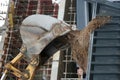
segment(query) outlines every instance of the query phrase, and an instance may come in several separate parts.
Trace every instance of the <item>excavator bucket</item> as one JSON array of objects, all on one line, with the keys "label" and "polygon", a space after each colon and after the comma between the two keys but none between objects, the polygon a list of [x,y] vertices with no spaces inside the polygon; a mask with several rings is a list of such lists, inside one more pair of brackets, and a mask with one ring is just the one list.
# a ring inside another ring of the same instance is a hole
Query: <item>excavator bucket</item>
[{"label": "excavator bucket", "polygon": [[66,23],[63,21],[61,21],[55,18],[45,15],[35,14],[36,15],[32,15],[23,20],[22,24],[20,28],[20,32],[22,40],[23,40],[23,44],[26,46],[27,50],[27,52],[23,54],[28,58],[26,59],[32,60],[32,59],[37,57],[41,55],[42,56],[47,57],[47,59],[55,52],[58,50],[56,46],[59,44],[59,41],[57,41],[57,37],[58,38],[66,34],[71,31],[71,26]]}]

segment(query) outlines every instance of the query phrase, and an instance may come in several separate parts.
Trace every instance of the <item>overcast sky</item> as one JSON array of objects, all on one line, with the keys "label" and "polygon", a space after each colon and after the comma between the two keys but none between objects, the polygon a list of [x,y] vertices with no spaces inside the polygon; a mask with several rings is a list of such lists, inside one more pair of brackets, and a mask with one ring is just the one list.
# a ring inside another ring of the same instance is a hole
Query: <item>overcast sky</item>
[{"label": "overcast sky", "polygon": [[4,25],[5,21],[5,20],[2,19],[5,18],[6,18],[6,14],[4,13],[7,13],[8,6],[9,0],[0,0],[0,27],[2,27]]}]

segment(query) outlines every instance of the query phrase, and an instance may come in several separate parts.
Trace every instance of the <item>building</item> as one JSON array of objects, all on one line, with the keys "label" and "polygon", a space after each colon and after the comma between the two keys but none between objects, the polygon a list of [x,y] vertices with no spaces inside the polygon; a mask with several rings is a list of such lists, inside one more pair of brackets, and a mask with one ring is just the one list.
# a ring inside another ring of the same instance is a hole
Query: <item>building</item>
[{"label": "building", "polygon": [[[120,70],[119,62],[120,54],[119,55],[120,49],[120,32],[120,26],[119,28],[120,22],[120,3],[119,1],[115,1],[99,0],[63,0],[58,4],[54,4],[53,5],[52,0],[14,0],[15,4],[14,27],[13,31],[9,30],[7,32],[7,36],[5,37],[4,44],[4,54],[1,59],[2,66],[0,70],[1,74],[0,75],[1,77],[3,70],[4,72],[4,65],[16,56],[19,52],[22,42],[20,38],[19,27],[20,26],[22,21],[28,16],[34,14],[43,14],[52,16],[64,21],[71,25],[77,26],[79,29],[83,29],[91,19],[97,16],[112,16],[113,18],[111,22],[109,24],[105,25],[105,28],[99,29],[92,33],[90,41],[89,55],[88,59],[89,63],[88,64],[88,68],[85,80],[119,80]],[[77,80],[78,76],[77,75],[77,68],[76,64],[72,58],[70,48],[67,49],[63,51],[58,51],[46,64],[42,66],[36,71],[35,75],[34,80]],[[21,70],[23,70],[27,65],[27,61],[23,60],[15,66]],[[12,80],[18,80],[18,78],[11,74],[8,74],[7,79]],[[11,38],[11,44],[7,43]],[[108,25],[111,28],[107,28]],[[104,63],[105,60],[108,63]],[[12,34],[12,37],[9,36]]]}]

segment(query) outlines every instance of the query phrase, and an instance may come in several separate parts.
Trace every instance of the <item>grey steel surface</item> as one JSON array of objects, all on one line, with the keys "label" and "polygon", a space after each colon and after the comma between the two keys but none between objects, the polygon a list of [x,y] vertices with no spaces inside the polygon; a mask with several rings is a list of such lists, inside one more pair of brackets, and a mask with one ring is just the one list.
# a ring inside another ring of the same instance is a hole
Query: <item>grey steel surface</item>
[{"label": "grey steel surface", "polygon": [[106,5],[113,8],[118,9],[120,10],[120,4],[115,3],[107,1],[108,0],[84,0],[92,3],[96,2],[103,5]]},{"label": "grey steel surface", "polygon": [[[108,23],[99,29],[95,30],[95,32],[91,35],[89,51],[88,58],[88,66],[87,75],[85,80],[120,80],[120,47],[120,3],[109,2],[104,0],[78,0],[77,5],[77,27],[78,25],[79,29],[82,29],[84,24],[84,19],[88,15],[83,14],[84,12],[84,10],[83,10],[85,5],[84,4],[83,5],[84,1],[90,2],[92,5],[92,17],[99,16],[112,16],[112,20]],[[80,8],[81,4],[83,6]],[[97,4],[97,5],[95,4],[96,2]],[[82,10],[83,12],[81,12]],[[83,19],[81,19],[82,17]]]},{"label": "grey steel surface", "polygon": [[96,9],[98,10],[97,15],[104,16],[112,16],[112,20],[108,23],[99,29],[98,29],[94,32],[93,39],[93,44],[91,44],[92,46],[92,53],[89,54],[93,55],[91,56],[91,60],[89,59],[91,64],[90,65],[90,69],[87,70],[90,70],[90,73],[88,73],[89,77],[88,75],[87,80],[120,80],[120,51],[120,37],[119,39],[120,35],[120,10],[116,9],[112,7],[108,7],[108,5],[103,5],[99,4],[99,7]]},{"label": "grey steel surface", "polygon": [[78,29],[83,29],[85,27],[86,23],[85,24],[86,20],[85,18],[87,17],[87,14],[84,12],[88,11],[86,9],[87,6],[84,0],[77,0],[77,18],[76,16],[77,20],[77,25]]}]

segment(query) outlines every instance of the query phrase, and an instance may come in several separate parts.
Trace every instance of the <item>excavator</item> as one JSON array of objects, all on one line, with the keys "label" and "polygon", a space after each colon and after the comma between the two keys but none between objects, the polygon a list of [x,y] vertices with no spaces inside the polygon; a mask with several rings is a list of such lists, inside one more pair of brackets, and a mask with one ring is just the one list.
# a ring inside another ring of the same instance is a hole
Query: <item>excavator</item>
[{"label": "excavator", "polygon": [[[69,38],[70,33],[73,34],[77,32],[79,32],[79,30],[73,30],[71,25],[68,24],[63,21],[57,19],[49,16],[47,15],[34,14],[34,15],[29,16],[23,20],[23,21],[20,27],[20,32],[23,43],[21,49],[20,48],[20,53],[9,62],[6,64],[5,65],[5,69],[2,76],[0,80],[6,80],[6,77],[9,72],[10,71],[12,71],[10,72],[21,80],[33,80],[34,74],[38,67],[39,66],[43,65],[55,52],[62,49],[72,45],[73,44],[70,44],[68,40],[71,40],[73,36],[75,39],[77,37],[74,37],[75,35],[72,35],[70,39]],[[93,22],[94,23],[89,23],[89,26],[93,26],[91,32],[90,30],[91,28],[89,27],[83,30],[84,33],[90,34],[93,30],[99,27],[104,24],[108,21],[109,17],[108,18],[104,17],[106,18],[97,18],[91,22]],[[21,71],[14,66],[14,65],[18,63],[18,62],[22,59],[26,60],[29,64],[28,65],[24,71]],[[10,23],[11,26],[13,26],[12,20],[12,16],[14,15],[9,15]],[[78,60],[76,56],[76,61],[79,65],[79,58]],[[81,36],[83,35],[78,35],[76,36]],[[96,23],[95,21],[96,19]],[[98,27],[96,27],[97,25]],[[87,64],[86,62],[85,64]],[[104,19],[106,20],[103,20]],[[94,29],[93,28],[94,26]],[[89,39],[89,36],[88,37]],[[78,41],[79,39],[77,40]]]}]

